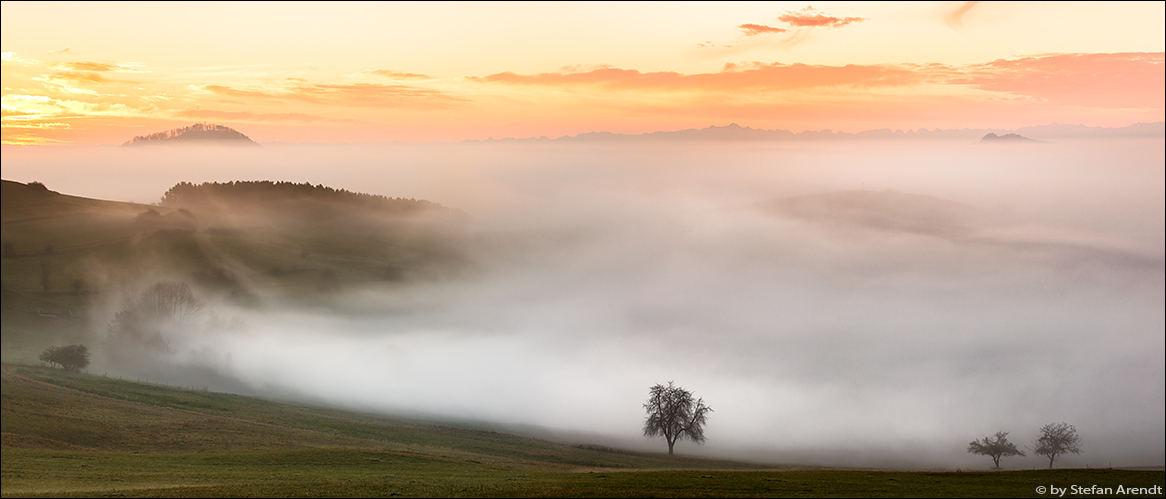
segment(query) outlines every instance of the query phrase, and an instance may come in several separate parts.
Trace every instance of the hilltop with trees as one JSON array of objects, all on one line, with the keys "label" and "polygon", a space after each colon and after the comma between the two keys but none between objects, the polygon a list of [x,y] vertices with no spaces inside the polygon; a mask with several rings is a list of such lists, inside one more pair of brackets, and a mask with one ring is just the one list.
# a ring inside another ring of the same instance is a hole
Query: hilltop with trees
[{"label": "hilltop with trees", "polygon": [[408,214],[430,210],[449,212],[454,211],[434,202],[409,198],[396,198],[356,192],[308,183],[261,181],[234,181],[230,182],[206,182],[199,184],[180,182],[169,189],[161,198],[161,206],[196,208],[211,210],[228,205],[232,207],[274,205],[292,202],[310,201],[340,204],[388,214]]},{"label": "hilltop with trees", "polygon": [[122,146],[136,146],[162,144],[213,144],[258,146],[259,144],[243,134],[231,128],[222,125],[203,123],[196,123],[190,126],[134,137]]},{"label": "hilltop with trees", "polygon": [[[343,299],[348,290],[404,286],[417,282],[437,280],[459,271],[465,264],[467,214],[431,201],[358,193],[324,186],[272,181],[174,185],[156,206],[91,199],[58,193],[43,184],[2,181],[2,189],[4,278],[3,285],[4,360],[11,361],[34,359],[50,345],[86,344],[93,349],[95,339],[88,330],[96,306],[118,304],[124,296],[136,296],[160,282],[186,283],[181,296],[191,294],[209,302],[254,307],[275,303],[325,307],[353,306]],[[152,351],[165,349],[171,325],[157,321],[142,307],[122,306],[133,315],[123,315],[103,337],[134,342]]]}]

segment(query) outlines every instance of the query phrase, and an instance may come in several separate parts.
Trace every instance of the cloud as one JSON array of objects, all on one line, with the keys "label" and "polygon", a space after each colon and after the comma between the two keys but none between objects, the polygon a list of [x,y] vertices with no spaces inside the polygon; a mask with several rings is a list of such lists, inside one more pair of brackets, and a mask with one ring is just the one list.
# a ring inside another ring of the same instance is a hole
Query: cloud
[{"label": "cloud", "polygon": [[41,62],[37,60],[24,57],[12,51],[8,51],[0,53],[0,62],[7,64],[13,64],[27,66],[35,66],[41,64]]},{"label": "cloud", "polygon": [[803,9],[795,11],[786,11],[786,13],[778,17],[778,20],[785,22],[796,27],[817,27],[838,28],[851,24],[867,20],[866,18],[858,17],[848,17],[842,18],[825,15],[811,6],[808,6]]},{"label": "cloud", "polygon": [[137,68],[143,65],[139,63],[127,63],[123,64],[92,62],[86,62],[69,62],[54,64],[49,69],[57,70],[87,72],[121,72],[138,73],[145,72]]},{"label": "cloud", "polygon": [[319,123],[323,122],[346,123],[352,123],[356,120],[340,119],[313,115],[302,113],[259,113],[240,111],[229,111],[189,109],[176,112],[175,116],[184,118],[207,119],[253,122],[278,123]]},{"label": "cloud", "polygon": [[76,71],[105,72],[118,70],[119,66],[115,64],[91,62],[67,62],[54,65],[52,69],[60,69]]},{"label": "cloud", "polygon": [[1068,105],[1104,108],[1151,108],[1162,109],[1166,84],[1164,53],[1148,53],[1054,54],[1012,59],[1003,59],[962,68],[948,83],[972,85],[982,90],[1011,93]]},{"label": "cloud", "polygon": [[786,32],[789,30],[782,28],[778,28],[765,25],[755,24],[743,24],[738,26],[745,34],[747,36],[754,36],[759,34],[778,33]]},{"label": "cloud", "polygon": [[72,127],[68,123],[52,122],[29,123],[29,122],[12,121],[4,120],[4,128],[22,128],[43,130],[46,129],[56,130],[63,129],[68,129]]},{"label": "cloud", "polygon": [[432,77],[427,75],[395,71],[393,70],[373,70],[367,71],[365,73],[390,79],[399,80],[433,79]]},{"label": "cloud", "polygon": [[153,105],[145,106],[133,106],[120,103],[96,102],[88,102],[66,99],[54,99],[49,97],[30,95],[10,94],[3,97],[1,101],[4,111],[4,126],[7,127],[18,121],[33,124],[39,121],[55,121],[103,116],[108,117],[146,117],[156,109]]},{"label": "cloud", "polygon": [[102,84],[111,81],[100,74],[95,72],[79,71],[58,71],[48,76],[42,81],[51,82],[62,82],[76,84]]},{"label": "cloud", "polygon": [[963,28],[963,16],[980,2],[976,1],[967,1],[964,5],[945,16],[945,23],[951,28],[957,30]]},{"label": "cloud", "polygon": [[[0,144],[11,146],[23,146],[50,145],[66,143],[67,141],[49,138],[44,136],[25,133],[13,133],[11,134],[5,134],[2,140],[0,140]],[[10,128],[11,126],[6,124],[5,127]]]},{"label": "cloud", "polygon": [[578,73],[543,73],[532,75],[524,75],[508,72],[494,74],[483,77],[468,77],[469,81],[515,85],[538,86],[567,88],[571,87],[600,86],[625,89],[641,89],[681,91],[694,90],[750,90],[759,91],[844,86],[864,87],[909,85],[921,82],[926,74],[909,67],[886,65],[861,65],[829,66],[773,63],[755,65],[750,69],[740,70],[735,66],[726,66],[726,70],[716,73],[684,74],[673,72],[655,72],[643,73],[637,70],[606,68]]},{"label": "cloud", "polygon": [[325,105],[350,106],[404,107],[440,107],[469,101],[439,91],[404,85],[390,85],[363,83],[343,84],[303,83],[289,80],[286,85],[272,88],[245,89],[222,85],[206,85],[199,87],[219,96],[256,100],[286,100]]}]

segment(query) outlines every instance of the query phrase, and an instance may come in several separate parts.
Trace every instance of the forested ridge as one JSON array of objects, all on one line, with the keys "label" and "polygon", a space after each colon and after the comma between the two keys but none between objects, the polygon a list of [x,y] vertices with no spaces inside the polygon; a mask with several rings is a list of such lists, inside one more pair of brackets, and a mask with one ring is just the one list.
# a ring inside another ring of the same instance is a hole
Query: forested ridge
[{"label": "forested ridge", "polygon": [[319,184],[264,181],[233,181],[229,182],[206,182],[199,184],[180,182],[169,189],[163,196],[160,205],[173,207],[206,205],[215,203],[264,204],[296,200],[311,200],[345,204],[387,213],[401,214],[425,210],[455,211],[436,203],[412,198],[396,198],[337,189]]}]

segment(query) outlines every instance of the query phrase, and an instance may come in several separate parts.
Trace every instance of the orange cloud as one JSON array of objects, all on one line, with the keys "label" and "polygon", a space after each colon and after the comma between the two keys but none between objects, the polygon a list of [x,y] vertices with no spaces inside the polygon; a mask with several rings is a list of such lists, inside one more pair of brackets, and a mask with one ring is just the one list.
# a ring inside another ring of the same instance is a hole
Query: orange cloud
[{"label": "orange cloud", "polygon": [[219,85],[206,85],[201,88],[221,96],[253,100],[289,100],[315,104],[360,107],[370,106],[383,107],[423,107],[444,106],[468,101],[439,91],[403,85],[388,85],[361,83],[349,84],[302,84],[294,81],[292,85],[280,87],[270,90],[258,90],[242,89]]},{"label": "orange cloud", "polygon": [[796,27],[819,27],[838,28],[851,24],[867,20],[866,18],[858,17],[853,17],[839,18],[822,14],[811,6],[805,8],[797,11],[787,11],[777,19]]},{"label": "orange cloud", "polygon": [[196,110],[183,110],[175,113],[176,117],[200,119],[274,123],[318,123],[322,122],[349,123],[355,122],[355,120],[341,119],[319,116],[301,113],[259,113],[240,111]]},{"label": "orange cloud", "polygon": [[67,62],[54,65],[52,69],[59,69],[77,71],[102,72],[115,71],[121,68],[119,65],[113,64],[90,62]]},{"label": "orange cloud", "polygon": [[59,71],[50,75],[48,81],[61,81],[75,84],[79,83],[98,84],[107,83],[109,80],[100,74],[95,72],[77,71]]},{"label": "orange cloud", "polygon": [[967,1],[963,6],[945,16],[945,23],[953,29],[959,29],[963,27],[963,16],[980,2],[976,1]]},{"label": "orange cloud", "polygon": [[366,73],[386,78],[398,80],[405,79],[432,79],[432,77],[427,75],[403,72],[391,70],[373,70]]},{"label": "orange cloud", "polygon": [[1011,93],[1068,105],[1103,108],[1163,108],[1166,91],[1166,66],[1163,53],[1146,53],[1058,54],[1008,60],[1002,59],[965,68],[948,83],[968,84],[984,90]]},{"label": "orange cloud", "polygon": [[776,33],[781,33],[789,31],[783,28],[778,28],[765,25],[755,24],[743,24],[738,26],[745,34],[747,36],[754,36],[759,34]]},{"label": "orange cloud", "polygon": [[26,133],[5,133],[0,140],[0,144],[12,146],[22,146],[51,145],[65,143],[68,141],[49,138],[41,135]]},{"label": "orange cloud", "polygon": [[534,75],[522,75],[511,72],[499,73],[482,77],[468,77],[470,81],[516,85],[532,85],[552,87],[599,86],[627,89],[647,89],[680,91],[691,90],[758,91],[799,89],[821,87],[848,86],[862,87],[910,85],[923,81],[929,74],[912,68],[886,65],[819,66],[815,65],[774,63],[753,65],[750,69],[740,70],[734,65],[727,65],[725,71],[687,75],[673,72],[658,72],[642,73],[636,70],[605,68],[579,73],[542,73]]}]

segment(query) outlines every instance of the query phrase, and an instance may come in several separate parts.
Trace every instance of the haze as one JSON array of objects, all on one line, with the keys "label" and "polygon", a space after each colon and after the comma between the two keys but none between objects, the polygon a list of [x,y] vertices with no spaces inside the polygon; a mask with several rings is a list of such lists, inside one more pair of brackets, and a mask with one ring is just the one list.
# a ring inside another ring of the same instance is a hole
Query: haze
[{"label": "haze", "polygon": [[[1063,466],[1161,465],[1166,441],[1164,267],[1163,139],[1069,140],[1020,146],[917,141],[644,143],[488,142],[444,144],[268,145],[254,149],[4,148],[4,179],[41,182],[63,194],[151,203],[178,181],[283,180],[438,202],[471,215],[464,268],[397,286],[352,290],[332,309],[305,310],[276,302],[249,310],[213,302],[213,313],[243,319],[248,329],[188,338],[164,369],[157,364],[117,365],[98,357],[89,371],[252,393],[370,411],[460,420],[561,440],[660,451],[664,443],[639,437],[648,386],[673,380],[713,406],[705,445],[677,444],[678,453],[795,464],[926,467],[985,467],[985,457],[966,454],[967,441],[1006,430],[1014,442],[1030,445],[1041,425],[1065,420],[1079,428],[1085,452],[1064,457]],[[767,208],[769,200],[849,191],[928,196],[966,205],[968,226],[954,234],[871,225],[827,217],[794,217]],[[1005,459],[1005,468],[1042,467],[1041,457]],[[92,324],[99,338],[116,304]]]}]

